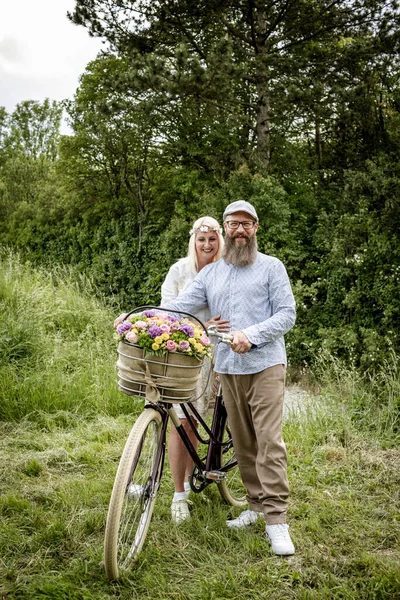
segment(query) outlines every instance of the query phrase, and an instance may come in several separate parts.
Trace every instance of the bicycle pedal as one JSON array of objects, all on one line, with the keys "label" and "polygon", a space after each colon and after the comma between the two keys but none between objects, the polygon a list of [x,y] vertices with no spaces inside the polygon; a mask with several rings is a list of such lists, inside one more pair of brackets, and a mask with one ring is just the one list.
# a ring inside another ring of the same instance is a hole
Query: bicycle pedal
[{"label": "bicycle pedal", "polygon": [[206,479],[208,479],[219,482],[219,481],[223,481],[226,477],[226,473],[225,472],[217,471],[209,471],[204,473]]}]

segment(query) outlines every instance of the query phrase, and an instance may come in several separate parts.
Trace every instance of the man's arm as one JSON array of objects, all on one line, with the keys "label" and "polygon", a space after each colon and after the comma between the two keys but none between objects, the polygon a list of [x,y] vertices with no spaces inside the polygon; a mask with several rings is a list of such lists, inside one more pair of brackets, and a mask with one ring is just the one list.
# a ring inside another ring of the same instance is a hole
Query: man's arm
[{"label": "man's arm", "polygon": [[168,302],[162,308],[175,310],[195,314],[207,307],[207,299],[204,286],[198,275],[190,285],[186,291],[173,300]]},{"label": "man's arm", "polygon": [[270,274],[269,283],[269,298],[272,308],[272,316],[264,321],[243,329],[241,333],[245,335],[248,340],[251,344],[259,345],[270,342],[283,336],[293,327],[296,319],[295,300],[292,291],[287,273],[283,263],[277,261]]}]

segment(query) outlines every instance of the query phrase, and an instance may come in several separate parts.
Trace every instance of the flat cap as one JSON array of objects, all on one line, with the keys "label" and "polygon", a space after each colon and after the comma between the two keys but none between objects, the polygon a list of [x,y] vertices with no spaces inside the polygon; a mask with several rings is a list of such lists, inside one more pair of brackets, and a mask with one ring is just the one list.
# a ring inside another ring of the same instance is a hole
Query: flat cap
[{"label": "flat cap", "polygon": [[224,222],[226,217],[231,214],[238,212],[245,212],[249,214],[254,220],[258,222],[258,217],[255,208],[248,202],[244,200],[237,200],[227,206],[224,212],[223,217]]}]

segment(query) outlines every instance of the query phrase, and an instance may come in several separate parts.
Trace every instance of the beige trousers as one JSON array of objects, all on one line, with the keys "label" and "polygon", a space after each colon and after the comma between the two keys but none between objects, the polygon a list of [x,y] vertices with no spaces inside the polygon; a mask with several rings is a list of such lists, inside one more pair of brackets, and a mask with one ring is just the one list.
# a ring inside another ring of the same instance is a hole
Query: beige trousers
[{"label": "beige trousers", "polygon": [[224,401],[227,411],[232,437],[242,479],[247,491],[247,498],[251,509],[258,512],[263,512],[268,524],[284,523],[286,519],[287,501],[289,494],[286,447],[282,439],[282,421],[286,371],[284,365],[279,364],[255,374],[245,375],[232,375],[220,374]]}]

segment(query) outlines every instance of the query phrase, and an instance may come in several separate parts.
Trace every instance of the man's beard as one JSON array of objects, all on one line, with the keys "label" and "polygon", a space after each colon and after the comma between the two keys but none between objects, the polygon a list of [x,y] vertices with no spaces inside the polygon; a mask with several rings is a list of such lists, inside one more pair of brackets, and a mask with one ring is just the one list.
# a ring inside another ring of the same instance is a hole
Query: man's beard
[{"label": "man's beard", "polygon": [[[257,244],[256,235],[249,236],[246,232],[241,233],[237,233],[232,236],[226,235],[223,255],[224,260],[228,263],[240,266],[246,266],[254,263],[257,255]],[[238,237],[244,237],[247,241],[247,243],[240,243],[236,246],[235,239]]]}]

